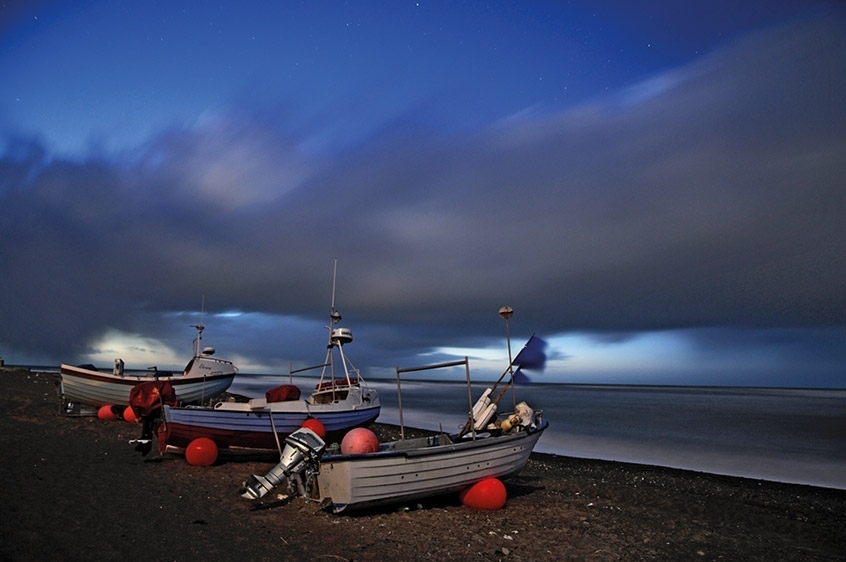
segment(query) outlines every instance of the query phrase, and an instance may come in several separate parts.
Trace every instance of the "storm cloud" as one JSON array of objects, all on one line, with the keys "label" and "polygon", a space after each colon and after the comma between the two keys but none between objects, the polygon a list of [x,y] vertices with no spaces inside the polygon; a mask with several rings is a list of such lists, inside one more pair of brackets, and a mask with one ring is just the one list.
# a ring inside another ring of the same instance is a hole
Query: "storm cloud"
[{"label": "storm cloud", "polygon": [[235,311],[280,320],[267,326],[243,325],[226,345],[242,355],[284,361],[297,354],[298,337],[282,343],[283,318],[298,318],[320,330],[329,307],[333,258],[339,258],[337,306],[395,356],[411,357],[442,345],[479,344],[502,336],[502,322],[494,314],[503,303],[515,307],[522,330],[547,335],[580,332],[605,337],[654,331],[703,329],[821,331],[842,339],[846,316],[846,34],[836,21],[816,19],[752,34],[685,65],[562,112],[526,111],[479,130],[445,133],[427,129],[425,115],[403,115],[362,142],[334,150],[316,151],[306,135],[260,113],[222,110],[187,127],[165,130],[139,148],[116,156],[63,159],[50,155],[36,138],[8,138],[0,166],[0,347],[67,362],[84,356],[107,329],[181,339],[173,316],[199,309],[203,297],[207,315]]}]

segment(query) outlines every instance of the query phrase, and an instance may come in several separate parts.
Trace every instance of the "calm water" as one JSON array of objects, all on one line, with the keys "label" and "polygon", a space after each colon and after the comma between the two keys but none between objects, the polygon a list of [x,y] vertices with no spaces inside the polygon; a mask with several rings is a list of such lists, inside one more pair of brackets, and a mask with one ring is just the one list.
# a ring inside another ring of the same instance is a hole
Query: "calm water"
[{"label": "calm water", "polygon": [[[538,442],[537,451],[583,458],[623,461],[778,481],[846,489],[846,390],[816,390],[679,387],[602,386],[544,384],[517,386],[516,401],[525,401],[550,421],[550,428]],[[468,402],[466,385],[458,383],[402,381],[403,421],[406,426],[454,431],[467,420]],[[379,422],[399,424],[396,381],[369,381],[379,392],[383,407]],[[231,391],[250,396],[261,396],[268,387],[287,382],[287,377],[255,377],[239,375]],[[500,400],[501,409],[511,407],[514,399],[510,391]],[[313,385],[314,379],[293,379],[304,391]],[[474,401],[487,386],[480,384],[473,387]]]}]

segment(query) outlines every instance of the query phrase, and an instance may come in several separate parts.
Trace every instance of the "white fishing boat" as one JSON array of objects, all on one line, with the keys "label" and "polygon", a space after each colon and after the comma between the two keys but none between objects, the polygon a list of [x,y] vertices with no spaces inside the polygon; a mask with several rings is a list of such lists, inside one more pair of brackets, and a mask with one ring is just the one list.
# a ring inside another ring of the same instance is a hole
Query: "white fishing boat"
[{"label": "white fishing boat", "polygon": [[381,444],[377,453],[338,455],[323,455],[319,465],[319,471],[314,477],[314,485],[308,493],[310,498],[320,502],[322,507],[335,513],[349,510],[410,501],[452,492],[458,492],[485,478],[491,477],[506,479],[522,470],[539,438],[548,426],[548,421],[537,416],[530,424],[508,432],[495,429],[474,435],[449,435],[445,434]]},{"label": "white fishing boat", "polygon": [[[290,384],[271,389],[263,397],[242,401],[221,401],[211,406],[188,406],[174,407],[165,405],[163,409],[164,421],[158,428],[159,450],[163,452],[181,452],[196,438],[205,437],[213,440],[218,448],[241,452],[280,451],[281,440],[302,427],[303,423],[312,418],[318,420],[325,430],[325,440],[340,440],[348,430],[358,427],[368,427],[379,415],[381,408],[378,392],[365,382],[344,352],[344,345],[353,341],[350,329],[336,327],[342,316],[335,308],[334,273],[327,353],[322,364],[288,372]],[[293,385],[293,374],[314,369],[322,369],[320,377],[313,391],[301,400],[299,388]]]},{"label": "white fishing boat", "polygon": [[[523,402],[516,404],[512,412],[497,414],[497,407],[507,388],[513,384],[514,374],[510,365],[503,376],[470,407],[467,424],[458,432],[450,434],[442,432],[429,437],[405,439],[399,398],[401,440],[380,444],[374,452],[339,454],[327,451],[324,441],[308,428],[300,429],[286,439],[280,463],[264,476],[255,475],[245,483],[243,496],[252,499],[262,498],[274,487],[287,481],[290,494],[298,493],[319,502],[323,508],[334,513],[419,499],[462,490],[488,477],[505,479],[518,473],[525,465],[536,443],[548,426],[542,415]],[[469,364],[466,358],[461,361],[407,369],[397,369],[398,392],[401,372],[465,365],[469,395],[470,387]],[[495,398],[494,391],[507,373],[513,376]],[[513,364],[518,364],[520,354]]]},{"label": "white fishing boat", "polygon": [[197,330],[193,356],[182,372],[174,373],[152,367],[145,371],[127,372],[123,360],[116,358],[113,370],[109,372],[99,370],[92,366],[74,366],[66,364],[61,364],[59,392],[63,411],[69,413],[84,407],[98,408],[104,405],[129,405],[130,390],[140,383],[151,381],[167,381],[172,385],[178,399],[182,403],[202,402],[223,393],[230,387],[238,369],[229,361],[213,357],[215,350],[211,347],[202,348],[202,334],[204,327],[201,323],[193,327]]}]

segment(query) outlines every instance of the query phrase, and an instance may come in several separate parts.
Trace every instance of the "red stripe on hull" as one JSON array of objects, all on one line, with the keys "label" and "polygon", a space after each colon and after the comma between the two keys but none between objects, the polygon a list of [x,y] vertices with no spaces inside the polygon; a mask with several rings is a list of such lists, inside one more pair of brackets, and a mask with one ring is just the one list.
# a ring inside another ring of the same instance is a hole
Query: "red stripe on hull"
[{"label": "red stripe on hull", "polygon": [[181,374],[165,376],[165,375],[156,376],[150,375],[129,375],[117,376],[106,373],[95,374],[68,369],[61,369],[61,374],[78,378],[106,382],[110,384],[123,385],[132,387],[141,382],[163,380],[169,381],[176,389],[182,385],[194,383],[204,380],[207,381],[215,381],[219,379],[234,378],[234,373],[227,373],[201,376],[193,375],[186,376]]},{"label": "red stripe on hull", "polygon": [[[219,448],[228,448],[232,447],[265,450],[277,450],[276,440],[272,432],[242,431],[200,427],[171,422],[166,422],[164,433],[165,445],[185,449],[195,438],[204,437],[212,439]],[[361,423],[342,429],[327,432],[325,442],[330,443],[340,441],[349,430],[358,427],[368,427],[378,418],[378,410],[373,417]],[[279,442],[284,445],[284,440],[290,433],[278,432]]]}]

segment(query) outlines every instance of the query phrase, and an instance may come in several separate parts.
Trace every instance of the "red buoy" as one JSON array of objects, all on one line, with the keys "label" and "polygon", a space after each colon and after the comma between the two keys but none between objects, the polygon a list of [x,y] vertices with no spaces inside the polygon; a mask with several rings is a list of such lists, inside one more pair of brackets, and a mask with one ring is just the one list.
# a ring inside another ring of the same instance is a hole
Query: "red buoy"
[{"label": "red buoy", "polygon": [[97,416],[98,416],[98,419],[105,420],[116,420],[117,417],[112,409],[112,405],[104,405],[99,408]]},{"label": "red buoy", "polygon": [[210,466],[217,460],[218,454],[218,448],[214,441],[206,437],[200,437],[191,441],[186,449],[185,454],[186,461],[193,466]]},{"label": "red buoy", "polygon": [[377,436],[370,430],[366,428],[354,428],[345,435],[341,443],[341,450],[342,454],[363,454],[375,452],[379,451],[379,442]]},{"label": "red buoy", "polygon": [[326,435],[326,431],[325,427],[319,419],[313,418],[307,418],[303,423],[301,427],[306,428],[312,430],[316,434],[322,439],[325,439]]},{"label": "red buoy", "polygon": [[505,486],[498,478],[490,477],[482,480],[462,491],[460,495],[461,502],[466,506],[478,509],[494,510],[502,508],[506,502],[507,495]]},{"label": "red buoy", "polygon": [[127,406],[123,413],[123,419],[130,423],[137,423],[138,419],[134,411],[131,406]]}]

